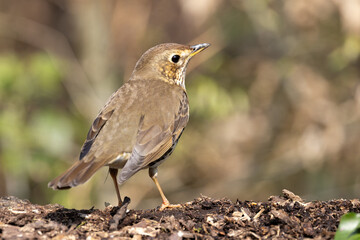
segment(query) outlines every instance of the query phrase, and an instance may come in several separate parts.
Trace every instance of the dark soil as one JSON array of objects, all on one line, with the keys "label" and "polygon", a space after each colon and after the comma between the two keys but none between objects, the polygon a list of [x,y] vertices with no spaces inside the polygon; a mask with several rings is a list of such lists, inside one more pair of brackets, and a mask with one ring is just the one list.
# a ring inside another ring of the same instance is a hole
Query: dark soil
[{"label": "dark soil", "polygon": [[201,197],[178,208],[168,209],[162,211],[158,209],[144,210],[127,210],[128,202],[121,207],[109,206],[103,210],[95,209],[83,210],[67,209],[59,205],[35,205],[26,200],[21,200],[14,197],[0,197],[0,238],[10,239],[23,238],[32,238],[45,239],[49,238],[62,239],[102,239],[106,238],[165,239],[273,239],[304,239],[308,238],[323,239],[333,239],[341,216],[348,212],[360,212],[360,200],[341,200],[305,202],[298,196],[284,189],[282,196],[271,196],[267,202],[240,201],[232,202],[227,199],[216,200],[206,197]]}]

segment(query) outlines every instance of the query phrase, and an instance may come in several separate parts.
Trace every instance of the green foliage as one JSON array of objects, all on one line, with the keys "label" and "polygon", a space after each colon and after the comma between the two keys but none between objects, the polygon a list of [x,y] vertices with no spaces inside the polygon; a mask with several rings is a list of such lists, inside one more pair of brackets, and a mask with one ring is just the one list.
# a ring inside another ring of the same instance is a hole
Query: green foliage
[{"label": "green foliage", "polygon": [[337,231],[335,236],[335,240],[355,240],[360,239],[360,214],[352,213],[347,213],[341,217],[341,220]]},{"label": "green foliage", "polygon": [[338,71],[342,70],[352,62],[356,60],[358,57],[360,53],[360,39],[356,37],[352,36],[348,36],[345,40],[343,45],[340,47],[336,49],[330,54],[329,61],[329,65],[334,69]]},{"label": "green foliage", "polygon": [[[41,189],[45,190],[47,181],[59,172],[51,173],[57,169],[55,168],[67,155],[73,156],[71,152],[73,143],[74,128],[75,122],[79,120],[69,116],[69,111],[66,110],[66,102],[63,102],[62,98],[65,92],[61,84],[61,70],[58,63],[51,58],[46,54],[34,54],[24,58],[21,58],[11,54],[0,56],[0,165],[5,169],[7,174],[15,177],[20,181],[14,181],[14,189],[17,189],[16,184],[22,184],[20,189],[24,192],[28,191],[26,189],[35,183],[42,183]],[[22,196],[21,191],[17,195]],[[43,202],[48,202],[44,198]]]},{"label": "green foliage", "polygon": [[219,85],[218,81],[212,78],[201,75],[196,77],[195,76],[195,81],[188,90],[189,99],[191,108],[190,107],[191,115],[195,117],[206,118],[218,118],[225,117],[237,111],[243,111],[248,109],[248,97],[244,90],[238,87],[228,91],[224,88]]},{"label": "green foliage", "polygon": [[37,54],[32,57],[29,62],[28,69],[30,75],[29,80],[33,84],[34,88],[41,90],[40,95],[44,96],[53,97],[60,92],[56,90],[58,90],[61,77],[60,70],[57,62],[53,62],[47,55],[41,54]]},{"label": "green foliage", "polygon": [[44,109],[41,111],[34,112],[34,113],[29,123],[30,135],[34,137],[34,141],[36,142],[36,146],[41,149],[46,149],[48,153],[54,156],[58,156],[65,153],[70,151],[71,145],[71,139],[73,138],[73,134],[72,123],[70,122],[70,118],[64,116],[63,112],[58,112],[51,109]]},{"label": "green foliage", "polygon": [[3,101],[5,96],[5,95],[9,95],[8,92],[13,90],[13,86],[15,85],[15,79],[16,79],[21,75],[23,70],[23,66],[21,62],[13,55],[2,55],[4,56],[0,56],[0,97]]},{"label": "green foliage", "polygon": [[5,102],[9,103],[10,100],[19,101],[39,99],[43,100],[47,97],[51,99],[61,92],[57,91],[59,89],[61,77],[58,63],[51,61],[51,59],[48,55],[42,54],[36,54],[32,55],[28,58],[19,58],[11,54],[0,56],[0,98]]}]

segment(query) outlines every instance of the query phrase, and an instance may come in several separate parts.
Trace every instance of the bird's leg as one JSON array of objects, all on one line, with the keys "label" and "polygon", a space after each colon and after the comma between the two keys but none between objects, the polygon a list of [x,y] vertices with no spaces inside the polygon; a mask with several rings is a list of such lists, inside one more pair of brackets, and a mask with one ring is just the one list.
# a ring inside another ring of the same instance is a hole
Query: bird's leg
[{"label": "bird's leg", "polygon": [[114,168],[109,168],[109,170],[110,176],[111,176],[115,187],[118,200],[118,206],[121,206],[122,204],[122,202],[119,189],[117,181],[117,177],[118,169]]},{"label": "bird's leg", "polygon": [[181,205],[179,204],[170,204],[170,203],[163,192],[159,183],[157,179],[157,168],[151,168],[150,166],[149,171],[149,175],[154,182],[162,198],[162,204],[160,208],[160,210],[164,210],[166,208],[172,208],[181,207]]}]

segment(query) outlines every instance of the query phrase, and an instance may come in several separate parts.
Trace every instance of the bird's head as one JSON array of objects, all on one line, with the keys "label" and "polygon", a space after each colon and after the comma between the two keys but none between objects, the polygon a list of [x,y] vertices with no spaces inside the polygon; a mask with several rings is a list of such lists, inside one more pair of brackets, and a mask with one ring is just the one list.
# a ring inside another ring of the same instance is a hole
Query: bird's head
[{"label": "bird's head", "polygon": [[182,86],[185,90],[185,74],[187,65],[190,59],[195,55],[210,46],[210,44],[206,43],[199,44],[190,46],[173,43],[164,43],[166,44],[161,44],[147,50],[141,57],[138,61],[133,72],[131,79],[140,79],[160,79],[168,82],[172,84],[176,84]]}]

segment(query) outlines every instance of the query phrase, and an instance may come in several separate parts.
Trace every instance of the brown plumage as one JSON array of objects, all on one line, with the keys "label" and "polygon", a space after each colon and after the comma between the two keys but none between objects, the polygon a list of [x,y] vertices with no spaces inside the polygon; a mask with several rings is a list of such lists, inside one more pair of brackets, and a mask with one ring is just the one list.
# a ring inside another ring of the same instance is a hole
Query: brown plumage
[{"label": "brown plumage", "polygon": [[[189,106],[185,86],[185,73],[188,62],[196,54],[207,48],[210,44],[200,44],[191,46],[169,43],[155,46],[144,53],[137,63],[130,79],[113,94],[95,119],[89,131],[85,142],[81,150],[80,159],[61,175],[50,182],[48,186],[54,189],[65,189],[74,187],[85,182],[102,166],[109,166],[109,171],[115,185],[119,205],[122,204],[118,186],[124,182],[141,169],[149,168],[149,175],[154,181],[163,199],[162,208],[170,206],[168,201],[164,195],[157,180],[157,166],[172,153],[189,119]],[[122,169],[119,175],[117,169]]]}]

